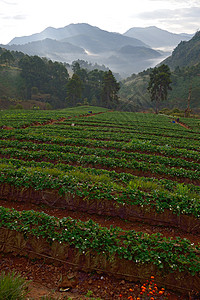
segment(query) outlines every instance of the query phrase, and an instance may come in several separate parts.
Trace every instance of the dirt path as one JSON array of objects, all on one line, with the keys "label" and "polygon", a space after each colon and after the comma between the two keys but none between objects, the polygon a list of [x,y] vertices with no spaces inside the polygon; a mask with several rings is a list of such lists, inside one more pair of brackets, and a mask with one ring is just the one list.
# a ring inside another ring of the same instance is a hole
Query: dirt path
[{"label": "dirt path", "polygon": [[[36,122],[38,121],[32,123],[28,125],[24,125],[19,128],[24,129],[28,127],[35,126],[35,127],[47,125],[52,125],[56,123],[60,123],[65,121],[67,119],[82,117],[87,117],[94,116],[100,114],[104,114],[102,113],[110,112],[108,111],[105,112],[91,113],[84,115],[72,116],[66,117],[68,118],[63,117],[59,119],[55,120],[57,119],[52,119],[43,123]],[[12,130],[16,128],[5,126],[7,125],[3,125],[2,128],[2,129],[7,130]]]},{"label": "dirt path", "polygon": [[176,120],[174,120],[176,124],[178,124],[183,127],[187,129],[191,130],[192,128],[185,124],[179,121],[179,122]]},{"label": "dirt path", "polygon": [[[28,284],[28,295],[26,299],[33,300],[46,299],[45,296],[49,299],[64,300],[74,299],[78,300],[91,299],[98,300],[127,300],[130,295],[139,295],[134,292],[130,292],[130,289],[137,291],[141,290],[142,283],[135,283],[115,278],[106,274],[99,274],[95,272],[91,273],[87,273],[80,271],[73,270],[66,264],[61,265],[49,263],[48,261],[37,259],[31,259],[27,257],[21,257],[18,255],[6,254],[0,253],[0,271],[11,272],[14,270],[25,278]],[[165,294],[170,295],[164,299],[173,300],[194,300],[200,298],[190,298],[186,296],[182,296],[179,294],[173,293],[169,290],[166,290]],[[66,284],[69,285],[69,278],[73,278],[70,289],[65,292]],[[163,287],[158,285],[160,290]],[[156,277],[155,282],[156,284]]]}]

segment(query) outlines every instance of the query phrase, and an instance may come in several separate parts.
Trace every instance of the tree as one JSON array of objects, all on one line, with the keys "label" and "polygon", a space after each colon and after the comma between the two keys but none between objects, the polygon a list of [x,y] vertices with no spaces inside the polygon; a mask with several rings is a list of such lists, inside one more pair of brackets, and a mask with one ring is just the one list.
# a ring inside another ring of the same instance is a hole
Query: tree
[{"label": "tree", "polygon": [[15,60],[13,56],[10,51],[7,50],[3,52],[0,57],[0,61],[3,63],[7,63],[9,65],[11,65],[9,64]]},{"label": "tree", "polygon": [[172,89],[170,85],[172,81],[171,80],[171,74],[170,70],[168,66],[164,64],[163,64],[159,67],[155,67],[150,74],[150,78],[148,88],[147,88],[151,96],[151,101],[155,101],[156,105],[156,115],[158,112],[158,106],[160,102],[167,99],[168,91]]},{"label": "tree", "polygon": [[62,102],[64,98],[65,99],[67,91],[66,90],[66,86],[69,79],[69,74],[66,68],[62,63],[58,62],[56,62],[48,61],[47,66],[48,77],[48,81],[46,87],[46,92],[49,92],[60,99]]},{"label": "tree", "polygon": [[25,80],[26,86],[26,97],[27,99],[31,99],[31,88],[33,87],[37,87],[39,92],[43,91],[45,83],[47,82],[47,78],[48,74],[46,71],[46,67],[45,63],[40,57],[36,56],[31,56],[25,55],[19,62],[19,66],[21,69],[21,77]]},{"label": "tree", "polygon": [[101,96],[102,102],[103,105],[109,108],[111,108],[117,104],[119,99],[118,95],[117,94],[120,88],[120,87],[119,83],[118,83],[110,70],[104,73],[104,75],[102,85],[102,92]]},{"label": "tree", "polygon": [[68,81],[67,86],[67,95],[66,100],[70,102],[73,105],[71,106],[75,106],[77,102],[82,96],[82,92],[83,86],[82,81],[81,81],[79,76],[78,75],[74,73],[71,79]]}]

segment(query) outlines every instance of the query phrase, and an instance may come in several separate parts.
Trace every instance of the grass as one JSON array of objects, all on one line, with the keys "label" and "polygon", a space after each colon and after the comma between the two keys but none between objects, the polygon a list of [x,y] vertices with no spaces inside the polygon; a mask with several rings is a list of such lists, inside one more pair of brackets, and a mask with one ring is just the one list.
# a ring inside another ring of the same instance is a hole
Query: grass
[{"label": "grass", "polygon": [[0,300],[22,300],[26,299],[26,295],[28,294],[28,284],[23,277],[22,277],[14,271],[11,273],[6,274],[4,271],[0,274]]}]

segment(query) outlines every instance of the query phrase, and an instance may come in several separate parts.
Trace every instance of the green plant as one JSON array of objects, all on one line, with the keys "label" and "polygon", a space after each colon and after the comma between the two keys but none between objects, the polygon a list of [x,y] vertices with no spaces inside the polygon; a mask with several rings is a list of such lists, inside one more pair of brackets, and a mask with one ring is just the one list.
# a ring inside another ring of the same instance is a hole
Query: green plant
[{"label": "green plant", "polygon": [[23,277],[22,277],[14,271],[11,273],[6,274],[4,271],[3,271],[0,276],[0,300],[21,300],[26,299],[26,295],[28,294],[28,284]]},{"label": "green plant", "polygon": [[86,297],[91,297],[93,295],[93,291],[89,290],[88,291],[86,295]]}]

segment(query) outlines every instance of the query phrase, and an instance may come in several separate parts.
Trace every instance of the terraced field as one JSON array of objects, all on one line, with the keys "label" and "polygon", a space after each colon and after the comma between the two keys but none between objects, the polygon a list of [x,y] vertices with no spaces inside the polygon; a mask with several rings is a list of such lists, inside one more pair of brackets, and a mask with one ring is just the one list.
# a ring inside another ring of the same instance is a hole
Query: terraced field
[{"label": "terraced field", "polygon": [[[0,197],[2,205],[0,209],[0,246],[3,253],[16,253],[33,258],[46,259],[75,268],[81,272],[95,272],[121,280],[128,280],[132,282],[144,282],[153,275],[161,286],[176,293],[184,295],[182,299],[187,299],[188,295],[198,295],[200,284],[200,132],[198,120],[184,119],[185,127],[173,122],[167,116],[137,113],[121,113],[93,107],[81,107],[67,110],[42,112],[0,112],[1,119],[0,142]],[[119,299],[120,291],[118,287],[113,293],[106,291],[105,284],[94,293],[103,299]],[[120,299],[128,299],[127,290],[121,293]],[[81,286],[80,281],[77,286]]]}]

